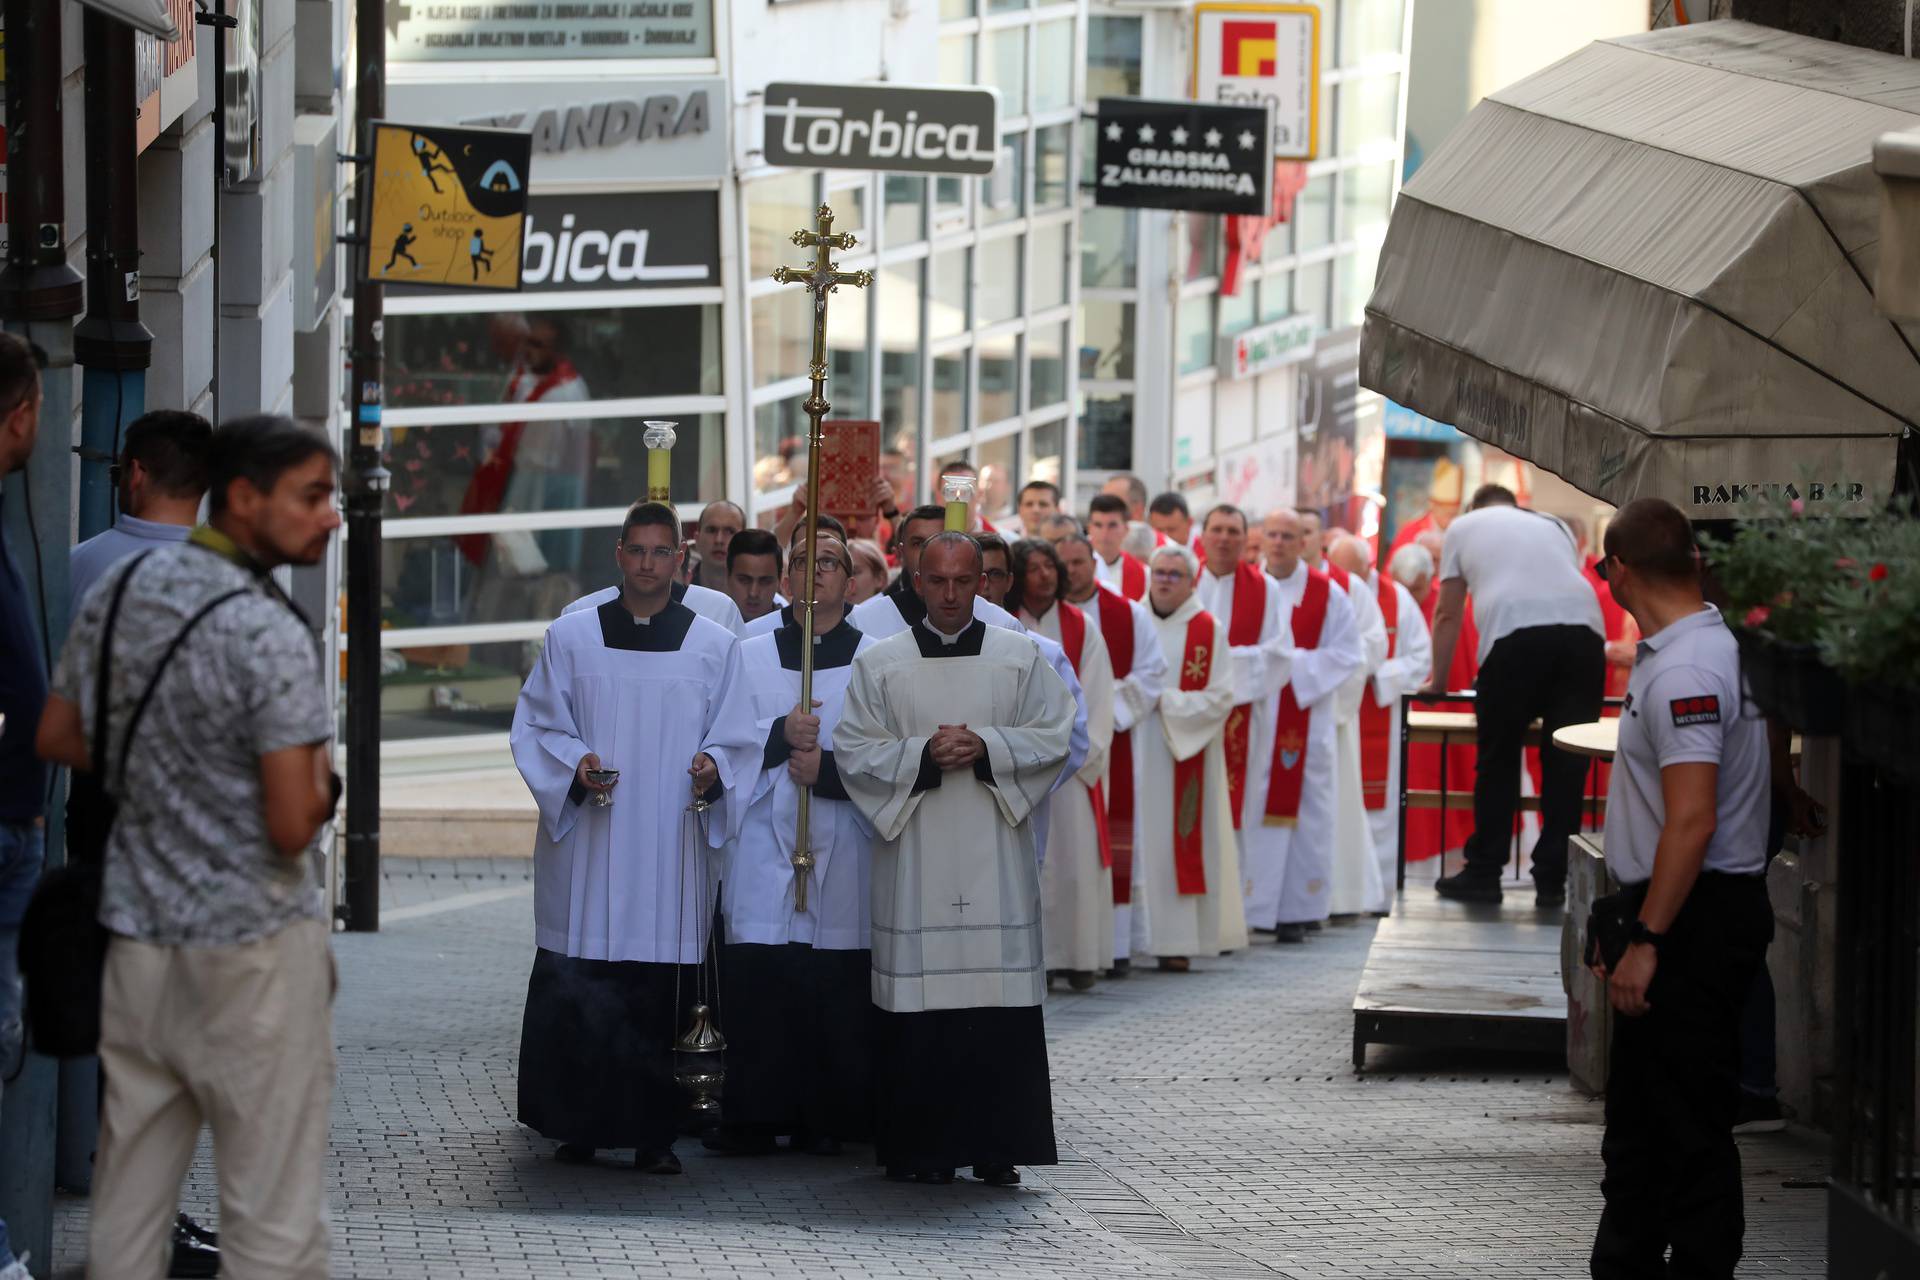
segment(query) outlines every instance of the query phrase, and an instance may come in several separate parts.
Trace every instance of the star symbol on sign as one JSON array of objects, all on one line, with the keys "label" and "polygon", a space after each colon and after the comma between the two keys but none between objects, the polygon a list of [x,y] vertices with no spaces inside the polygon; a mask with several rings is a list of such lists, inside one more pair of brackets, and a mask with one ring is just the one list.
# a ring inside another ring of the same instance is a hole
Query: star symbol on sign
[{"label": "star symbol on sign", "polygon": [[1152,126],[1143,124],[1138,131],[1138,138],[1141,143],[1149,143],[1153,141],[1155,136],[1155,131]]},{"label": "star symbol on sign", "polygon": [[1207,146],[1210,148],[1218,148],[1222,140],[1222,135],[1218,129],[1209,128],[1203,136]]},{"label": "star symbol on sign", "polygon": [[1176,145],[1184,146],[1187,142],[1188,138],[1188,131],[1183,127],[1177,127],[1170,133],[1171,140]]},{"label": "star symbol on sign", "polygon": [[1238,138],[1239,144],[1242,149],[1253,149],[1255,142],[1254,135],[1249,131],[1243,131]]},{"label": "star symbol on sign", "polygon": [[1123,132],[1122,126],[1116,122],[1108,124],[1105,131],[1108,140],[1117,142],[1121,140]]}]

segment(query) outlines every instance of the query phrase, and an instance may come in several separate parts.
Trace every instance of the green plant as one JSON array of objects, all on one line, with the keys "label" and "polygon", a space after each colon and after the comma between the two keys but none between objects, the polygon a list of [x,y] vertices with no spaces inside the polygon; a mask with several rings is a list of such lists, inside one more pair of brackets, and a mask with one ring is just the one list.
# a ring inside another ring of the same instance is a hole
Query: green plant
[{"label": "green plant", "polygon": [[1872,516],[1851,530],[1845,568],[1827,583],[1821,604],[1818,642],[1822,659],[1852,683],[1920,691],[1920,524],[1909,510]]},{"label": "green plant", "polygon": [[1855,522],[1804,518],[1799,503],[1777,499],[1741,521],[1730,539],[1708,542],[1707,555],[1730,606],[1726,613],[1730,624],[1752,630],[1787,644],[1813,644],[1818,642],[1823,607],[1822,588],[1832,577],[1836,561],[1846,560],[1847,526]]}]

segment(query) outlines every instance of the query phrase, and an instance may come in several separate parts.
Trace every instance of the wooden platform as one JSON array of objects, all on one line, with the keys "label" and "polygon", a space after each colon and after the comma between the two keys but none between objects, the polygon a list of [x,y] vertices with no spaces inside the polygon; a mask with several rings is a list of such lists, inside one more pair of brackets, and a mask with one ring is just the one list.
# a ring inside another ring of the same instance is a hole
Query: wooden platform
[{"label": "wooden platform", "polygon": [[1563,911],[1535,909],[1532,881],[1504,881],[1504,904],[1465,904],[1439,898],[1429,882],[1412,882],[1398,895],[1392,916],[1380,921],[1354,1002],[1354,1064],[1364,1070],[1368,1044],[1515,1049],[1563,1054],[1566,1046],[1567,1002],[1560,975]]}]

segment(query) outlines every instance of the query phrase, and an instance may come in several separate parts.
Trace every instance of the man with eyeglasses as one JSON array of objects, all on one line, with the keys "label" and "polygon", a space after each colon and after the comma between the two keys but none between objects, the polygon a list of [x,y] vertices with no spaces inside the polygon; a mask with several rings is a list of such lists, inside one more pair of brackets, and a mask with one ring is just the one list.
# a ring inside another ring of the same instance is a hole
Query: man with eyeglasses
[{"label": "man with eyeglasses", "polygon": [[[851,558],[840,534],[821,528],[815,542],[812,705],[799,703],[802,647],[809,642],[791,605],[781,626],[740,642],[741,677],[731,693],[763,742],[757,772],[730,797],[730,821],[708,827],[713,844],[725,848],[723,970],[727,977],[728,1074],[721,1127],[705,1143],[712,1149],[748,1155],[772,1152],[783,1135],[795,1151],[837,1155],[842,1141],[866,1141],[871,1137],[872,1033],[869,871],[871,827],[849,800],[838,766],[833,742],[854,657],[872,644],[845,620]],[[800,789],[811,788],[808,846],[814,858],[804,911],[797,909],[793,864]],[[807,563],[803,531],[789,568],[789,588],[804,593]]]},{"label": "man with eyeglasses", "polygon": [[557,1144],[559,1161],[588,1164],[597,1148],[634,1148],[639,1170],[664,1174],[681,1172],[671,1148],[684,1105],[673,1071],[671,1043],[685,1011],[675,1003],[683,966],[701,963],[707,942],[709,865],[685,809],[692,800],[716,801],[752,789],[759,777],[765,733],[732,690],[741,677],[738,643],[731,631],[694,613],[674,598],[681,553],[679,518],[670,505],[648,502],[630,508],[614,551],[622,581],[616,598],[565,614],[548,628],[540,656],[519,697],[510,735],[514,759],[540,811],[534,851],[536,955],[529,983],[520,1058],[519,1119]]},{"label": "man with eyeglasses", "polygon": [[[717,590],[685,580],[683,557],[670,588],[670,597],[673,603],[682,604],[696,615],[711,620],[735,635],[745,635],[745,620],[733,599],[725,590]],[[572,601],[563,608],[562,615],[598,608],[621,597],[622,588],[616,585],[597,590]]]}]

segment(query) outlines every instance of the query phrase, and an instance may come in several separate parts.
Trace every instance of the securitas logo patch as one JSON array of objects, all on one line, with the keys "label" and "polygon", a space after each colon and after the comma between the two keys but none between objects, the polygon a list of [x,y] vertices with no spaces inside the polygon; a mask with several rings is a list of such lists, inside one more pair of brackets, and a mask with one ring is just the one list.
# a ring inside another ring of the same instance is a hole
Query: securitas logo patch
[{"label": "securitas logo patch", "polygon": [[1721,723],[1721,714],[1717,696],[1697,696],[1672,700],[1670,706],[1674,725],[1678,727]]}]

